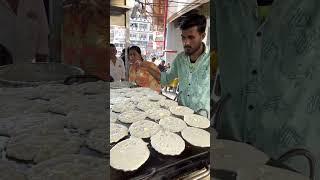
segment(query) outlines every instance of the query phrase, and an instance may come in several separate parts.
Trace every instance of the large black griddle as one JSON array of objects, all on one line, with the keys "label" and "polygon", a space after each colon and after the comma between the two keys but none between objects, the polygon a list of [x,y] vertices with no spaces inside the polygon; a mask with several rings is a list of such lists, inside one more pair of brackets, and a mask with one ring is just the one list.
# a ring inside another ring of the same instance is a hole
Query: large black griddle
[{"label": "large black griddle", "polygon": [[[210,148],[204,148],[196,147],[192,145],[185,141],[186,145],[185,149],[180,155],[176,156],[169,156],[163,155],[154,150],[151,145],[150,138],[143,139],[148,145],[150,153],[149,159],[138,169],[134,171],[130,172],[126,172],[119,170],[114,169],[110,165],[110,176],[111,180],[120,180],[127,179],[134,180],[157,179],[165,180],[166,179],[170,180],[181,176],[185,173],[192,172],[199,170],[210,165]],[[116,122],[129,128],[129,124],[125,124],[118,121]],[[115,144],[117,143],[110,144],[110,150]],[[211,132],[211,128],[206,129],[206,131]],[[177,133],[181,136],[182,138],[181,133]],[[124,138],[125,140],[128,136]]]},{"label": "large black griddle", "polygon": [[[184,151],[180,155],[176,156],[166,156],[159,153],[152,148],[149,143],[148,145],[150,152],[150,156],[146,163],[139,168],[138,170],[130,172],[126,172],[119,170],[113,169],[115,168],[110,167],[110,176],[111,180],[131,179],[133,180],[156,179],[173,179],[183,175],[184,173],[199,170],[210,165],[210,155],[209,148],[198,148],[191,145],[186,142],[186,147]],[[150,139],[149,141],[145,141],[150,143]]]},{"label": "large black griddle", "polygon": [[[110,166],[110,180],[121,180],[125,179],[132,180],[143,180],[147,179],[160,180],[171,180],[184,175],[187,173],[193,172],[201,169],[205,167],[209,168],[210,164],[210,148],[202,148],[194,146],[185,141],[186,146],[184,151],[180,155],[176,156],[169,156],[163,155],[154,150],[151,145],[150,138],[144,139],[143,140],[148,143],[148,148],[150,152],[149,159],[138,169],[134,171],[130,172],[126,172],[119,170],[115,169]],[[204,129],[210,133],[213,132],[213,128],[211,127]],[[129,128],[130,124],[122,123],[118,121],[116,123],[124,125]],[[171,115],[183,120],[183,117],[179,116]],[[110,150],[116,144],[114,143],[110,145]],[[146,120],[154,121],[158,123],[160,122],[146,118]],[[176,133],[181,136],[181,133]],[[128,136],[124,138],[125,140]],[[198,114],[197,112],[194,114]],[[177,99],[174,100],[177,101]]]}]

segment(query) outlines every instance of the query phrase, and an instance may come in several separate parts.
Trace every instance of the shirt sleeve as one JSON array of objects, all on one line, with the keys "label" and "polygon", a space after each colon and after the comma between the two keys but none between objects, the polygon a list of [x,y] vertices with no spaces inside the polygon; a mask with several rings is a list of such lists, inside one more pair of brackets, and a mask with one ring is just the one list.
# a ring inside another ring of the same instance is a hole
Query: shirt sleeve
[{"label": "shirt sleeve", "polygon": [[177,65],[180,58],[180,55],[178,55],[173,62],[169,71],[167,72],[161,72],[161,78],[160,83],[163,85],[167,85],[171,83],[174,79],[178,77]]},{"label": "shirt sleeve", "polygon": [[37,49],[36,53],[41,54],[47,54],[49,53],[48,42],[49,28],[47,19],[47,15],[46,13],[44,4],[42,0],[39,0],[38,3],[39,3],[37,12],[38,12],[39,21],[38,32],[37,45]]}]

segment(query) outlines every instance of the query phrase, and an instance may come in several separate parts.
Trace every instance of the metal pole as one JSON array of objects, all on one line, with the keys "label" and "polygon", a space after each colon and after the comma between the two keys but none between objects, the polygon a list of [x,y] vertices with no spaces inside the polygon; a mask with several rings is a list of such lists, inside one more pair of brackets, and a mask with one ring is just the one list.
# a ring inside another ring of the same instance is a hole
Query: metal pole
[{"label": "metal pole", "polygon": [[168,0],[165,0],[165,9],[164,14],[165,12],[164,17],[164,36],[163,34],[164,38],[164,43],[163,46],[165,51],[166,47],[166,40],[167,26],[167,21],[168,7]]},{"label": "metal pole", "polygon": [[125,44],[125,58],[126,74],[126,80],[129,80],[129,62],[128,53],[128,49],[130,45],[130,15],[131,11],[127,11],[125,17],[126,15],[126,22],[125,27],[126,27]]}]

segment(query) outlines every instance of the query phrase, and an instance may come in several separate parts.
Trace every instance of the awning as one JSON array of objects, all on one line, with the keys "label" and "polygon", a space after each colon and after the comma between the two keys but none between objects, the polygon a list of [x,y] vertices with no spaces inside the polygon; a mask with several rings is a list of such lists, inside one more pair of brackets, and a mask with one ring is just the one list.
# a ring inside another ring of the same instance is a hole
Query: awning
[{"label": "awning", "polygon": [[195,0],[192,2],[193,3],[184,7],[179,11],[175,13],[169,17],[168,18],[168,23],[171,23],[172,22],[181,16],[190,11],[197,8],[202,5],[209,2],[211,0]]}]

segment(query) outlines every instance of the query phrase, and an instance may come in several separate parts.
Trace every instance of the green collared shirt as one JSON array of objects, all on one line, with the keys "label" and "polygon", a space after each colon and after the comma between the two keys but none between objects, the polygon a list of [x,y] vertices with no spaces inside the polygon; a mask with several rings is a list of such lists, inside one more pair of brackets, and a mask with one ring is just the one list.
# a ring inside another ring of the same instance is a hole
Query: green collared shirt
[{"label": "green collared shirt", "polygon": [[[222,128],[218,130],[222,138],[238,140],[244,142],[249,142],[272,157],[277,158],[282,154],[294,148],[304,148],[312,152],[318,161],[320,157],[320,145],[319,141],[320,135],[320,21],[319,0],[302,1],[296,0],[285,1],[281,0],[275,0],[264,22],[261,24],[257,9],[256,0],[220,0],[214,2],[215,11],[214,23],[215,32],[212,33],[215,40],[214,44],[217,49],[220,72],[222,95],[231,94],[231,99],[227,102],[222,115]],[[300,158],[294,158],[289,166],[307,174],[308,164]],[[316,171],[320,176],[320,167],[317,167]]]},{"label": "green collared shirt", "polygon": [[210,106],[210,68],[209,61],[210,59],[209,54],[206,50],[202,55],[199,56],[195,63],[191,63],[190,58],[183,52],[177,55],[177,56],[172,64],[171,69],[167,72],[161,72],[161,84],[166,85],[176,78],[180,79],[179,80],[179,104],[186,106],[192,109],[197,112],[202,110],[201,114],[206,115],[205,111],[207,111],[209,116]]}]

